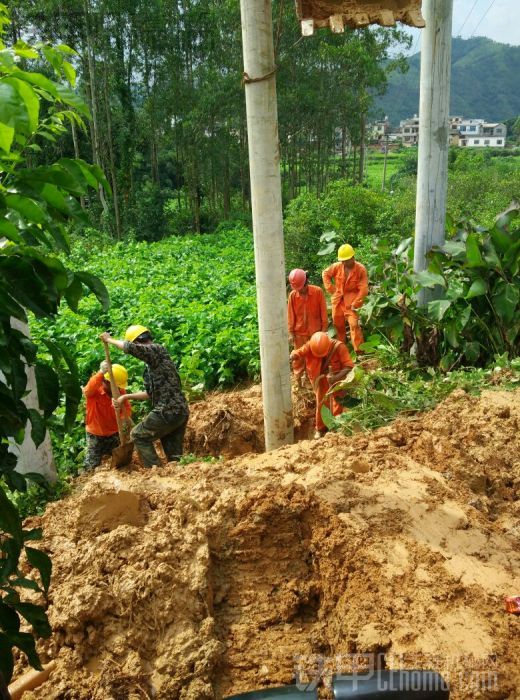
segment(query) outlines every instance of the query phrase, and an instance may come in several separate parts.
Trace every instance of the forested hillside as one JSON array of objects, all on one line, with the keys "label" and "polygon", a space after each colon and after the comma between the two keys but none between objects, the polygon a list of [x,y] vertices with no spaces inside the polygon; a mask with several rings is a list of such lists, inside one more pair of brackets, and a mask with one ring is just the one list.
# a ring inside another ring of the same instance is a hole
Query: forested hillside
[{"label": "forested hillside", "polygon": [[[456,37],[452,44],[451,113],[468,117],[478,117],[490,120],[503,121],[520,113],[520,94],[518,77],[520,73],[520,46],[512,46],[499,43],[483,37],[477,37],[466,40]],[[405,73],[393,74],[390,78],[386,94],[378,99],[377,105],[388,116],[393,124],[418,112],[419,102],[420,52],[408,58],[409,70]]]}]

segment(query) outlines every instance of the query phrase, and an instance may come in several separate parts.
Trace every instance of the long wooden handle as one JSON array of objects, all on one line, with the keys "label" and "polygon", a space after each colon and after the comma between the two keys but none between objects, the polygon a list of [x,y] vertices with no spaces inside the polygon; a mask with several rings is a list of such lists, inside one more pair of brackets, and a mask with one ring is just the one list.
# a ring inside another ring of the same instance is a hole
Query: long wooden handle
[{"label": "long wooden handle", "polygon": [[56,666],[56,662],[54,660],[43,666],[43,671],[31,670],[15,681],[9,686],[9,693],[12,700],[20,700],[25,692],[35,689],[44,683]]},{"label": "long wooden handle", "polygon": [[[103,340],[106,361],[108,366],[108,372],[110,380],[111,389],[113,398],[118,399],[120,395],[119,389],[116,384],[113,372],[108,343]],[[120,413],[119,409],[115,409],[116,418],[118,429],[121,445],[123,445],[125,441]]]}]

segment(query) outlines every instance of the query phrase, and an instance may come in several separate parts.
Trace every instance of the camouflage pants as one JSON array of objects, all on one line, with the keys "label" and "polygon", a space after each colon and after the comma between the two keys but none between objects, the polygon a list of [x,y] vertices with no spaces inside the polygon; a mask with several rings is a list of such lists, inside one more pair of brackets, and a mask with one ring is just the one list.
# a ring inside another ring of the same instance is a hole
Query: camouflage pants
[{"label": "camouflage pants", "polygon": [[84,467],[86,470],[93,469],[100,464],[103,456],[107,455],[111,455],[113,449],[119,446],[120,442],[118,433],[108,436],[99,436],[91,434],[87,432],[87,448],[84,463]]},{"label": "camouflage pants", "polygon": [[160,459],[157,454],[153,442],[159,438],[168,461],[178,461],[183,454],[183,442],[188,418],[187,414],[172,413],[158,409],[153,409],[144,419],[133,428],[130,434],[144,467],[150,467],[161,463]]}]

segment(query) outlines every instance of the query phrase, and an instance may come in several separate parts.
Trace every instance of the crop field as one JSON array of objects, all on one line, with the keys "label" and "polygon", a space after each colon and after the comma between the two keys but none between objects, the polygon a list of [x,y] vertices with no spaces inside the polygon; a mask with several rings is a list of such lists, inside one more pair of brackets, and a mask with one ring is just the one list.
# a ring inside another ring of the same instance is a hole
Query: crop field
[{"label": "crop field", "polygon": [[[383,180],[384,164],[384,154],[377,150],[368,149],[367,153],[366,172],[366,180],[371,188],[377,190],[381,189]],[[403,152],[389,152],[387,156],[386,188],[389,189],[390,178],[398,171],[402,163],[403,157]]]},{"label": "crop field", "polygon": [[[82,381],[86,381],[102,360],[102,347],[97,335],[106,329],[116,337],[122,337],[127,326],[138,323],[149,327],[157,341],[165,344],[176,359],[184,384],[202,389],[233,384],[259,375],[259,358],[252,234],[242,227],[218,234],[178,237],[155,243],[125,241],[114,244],[103,239],[96,243],[95,237],[76,241],[69,263],[79,269],[87,270],[102,277],[109,291],[112,305],[107,313],[103,313],[93,295],[83,299],[77,315],[64,303],[55,321],[33,321],[32,331],[35,338],[47,337],[65,342],[75,354]],[[130,388],[139,388],[142,364],[126,356],[123,361],[130,371]],[[113,361],[122,361],[118,354],[115,350]]]}]

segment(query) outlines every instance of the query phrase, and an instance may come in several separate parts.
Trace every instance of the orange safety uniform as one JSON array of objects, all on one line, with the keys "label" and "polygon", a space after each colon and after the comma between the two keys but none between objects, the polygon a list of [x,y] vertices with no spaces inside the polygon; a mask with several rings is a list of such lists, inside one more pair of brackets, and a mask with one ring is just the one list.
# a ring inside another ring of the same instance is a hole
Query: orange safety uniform
[{"label": "orange safety uniform", "polygon": [[[292,356],[304,361],[308,377],[313,385],[316,397],[316,406],[315,425],[317,430],[322,430],[326,428],[321,416],[321,408],[324,403],[325,396],[330,387],[326,374],[334,374],[346,368],[352,368],[354,364],[346,345],[342,342],[336,341],[336,347],[330,357],[327,365],[325,365],[327,357],[315,357],[310,348],[310,341],[292,352]],[[333,394],[325,400],[325,404],[335,416],[343,413],[343,406],[337,402]]]},{"label": "orange safety uniform", "polygon": [[[294,341],[295,349],[301,347],[309,340],[313,333],[320,331],[326,332],[328,328],[328,319],[325,295],[322,289],[315,285],[306,285],[307,293],[303,294],[298,290],[291,291],[288,300],[288,330]],[[293,369],[296,374],[302,373],[305,367],[303,360],[296,360],[293,364]]]},{"label": "orange safety uniform", "polygon": [[[83,390],[86,400],[86,431],[92,435],[101,436],[108,436],[113,435],[118,432],[115,410],[112,404],[112,397],[106,393],[103,383],[104,374],[100,371],[93,375]],[[125,419],[129,418],[131,414],[131,407],[129,402],[125,401],[121,410],[121,417]],[[120,394],[126,394],[125,389],[119,388]]]},{"label": "orange safety uniform", "polygon": [[366,268],[360,263],[356,262],[351,270],[346,269],[341,261],[333,264],[323,271],[322,276],[325,288],[332,296],[332,319],[336,330],[337,338],[344,343],[346,339],[346,319],[349,323],[352,345],[356,352],[364,341],[363,334],[359,325],[359,317],[356,312],[363,304],[364,300],[368,294],[368,278]]}]

